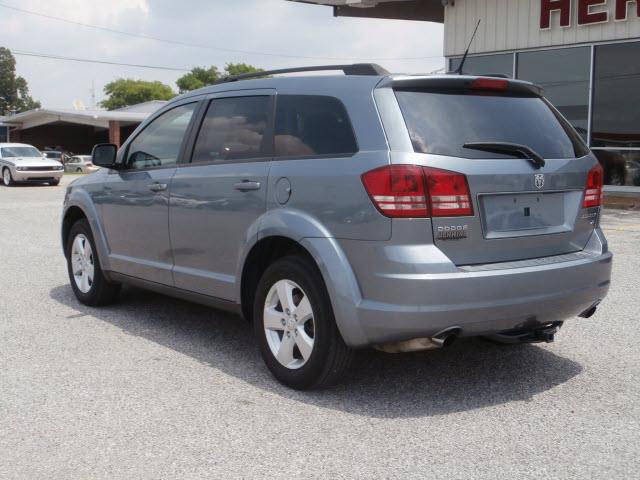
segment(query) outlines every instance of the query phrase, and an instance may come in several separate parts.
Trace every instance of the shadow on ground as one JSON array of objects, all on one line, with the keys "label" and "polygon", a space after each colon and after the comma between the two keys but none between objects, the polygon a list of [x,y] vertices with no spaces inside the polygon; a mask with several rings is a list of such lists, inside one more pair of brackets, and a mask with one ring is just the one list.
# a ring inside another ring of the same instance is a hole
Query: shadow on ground
[{"label": "shadow on ground", "polygon": [[242,380],[254,386],[296,401],[364,416],[380,418],[407,418],[448,414],[517,401],[531,401],[533,396],[566,382],[581,372],[582,368],[578,363],[554,354],[544,346],[527,345],[511,346],[495,345],[479,339],[461,339],[445,350],[411,354],[392,355],[370,350],[360,351],[349,375],[341,385],[328,390],[313,392],[296,392],[281,386],[270,375],[262,361],[253,340],[250,326],[239,318],[204,307],[133,288],[124,288],[117,304],[99,309],[85,306],[77,302],[68,284],[51,289],[51,298],[77,311],[67,318],[72,322],[87,315],[111,324],[132,335],[139,336],[189,356],[210,367]]}]

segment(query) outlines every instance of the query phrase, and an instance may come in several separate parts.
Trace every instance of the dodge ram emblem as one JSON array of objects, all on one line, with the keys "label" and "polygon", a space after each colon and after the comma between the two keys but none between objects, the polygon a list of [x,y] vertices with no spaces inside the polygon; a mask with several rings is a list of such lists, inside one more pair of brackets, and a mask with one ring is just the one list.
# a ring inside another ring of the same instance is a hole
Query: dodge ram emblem
[{"label": "dodge ram emblem", "polygon": [[545,181],[544,174],[536,174],[535,177],[535,185],[537,189],[541,189],[544,187],[545,183]]}]

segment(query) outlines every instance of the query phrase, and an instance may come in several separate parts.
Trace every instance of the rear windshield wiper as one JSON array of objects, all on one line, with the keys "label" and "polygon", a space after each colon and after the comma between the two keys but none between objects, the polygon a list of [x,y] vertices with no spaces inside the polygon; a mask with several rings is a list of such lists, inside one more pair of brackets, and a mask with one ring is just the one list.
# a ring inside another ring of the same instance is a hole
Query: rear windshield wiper
[{"label": "rear windshield wiper", "polygon": [[465,148],[495,153],[501,153],[515,155],[521,158],[524,158],[532,162],[536,168],[544,167],[546,163],[542,156],[528,146],[514,143],[502,142],[473,142],[471,143],[466,143],[462,146]]}]

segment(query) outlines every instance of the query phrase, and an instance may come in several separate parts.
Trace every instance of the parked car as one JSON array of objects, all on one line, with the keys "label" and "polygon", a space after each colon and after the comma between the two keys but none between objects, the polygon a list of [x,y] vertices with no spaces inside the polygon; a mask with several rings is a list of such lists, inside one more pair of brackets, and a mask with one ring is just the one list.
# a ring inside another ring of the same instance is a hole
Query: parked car
[{"label": "parked car", "polygon": [[77,155],[72,157],[65,163],[65,171],[72,173],[92,173],[98,170],[100,168],[93,165],[92,161],[92,157],[89,155]]},{"label": "parked car", "polygon": [[45,158],[41,152],[31,145],[15,143],[0,143],[0,170],[2,174],[3,184],[6,186],[11,186],[18,182],[28,182],[47,183],[53,186],[58,185],[64,172],[64,168],[60,162]]},{"label": "parked car", "polygon": [[47,158],[59,161],[61,163],[64,165],[71,157],[72,156],[62,151],[45,149],[42,153]]},{"label": "parked car", "polygon": [[62,238],[72,289],[81,303],[101,306],[114,300],[122,283],[130,284],[239,313],[252,322],[264,362],[279,381],[296,389],[318,388],[339,380],[357,348],[374,347],[393,353],[445,347],[458,337],[486,336],[508,343],[551,341],[564,320],[577,316],[590,317],[609,291],[612,257],[599,224],[603,171],[578,134],[543,96],[540,88],[528,82],[487,77],[390,75],[374,64],[341,67],[346,75],[247,79],[243,76],[179,96],[145,121],[120,148],[106,144],[95,146],[92,161],[104,169],[70,184],[64,204]]}]

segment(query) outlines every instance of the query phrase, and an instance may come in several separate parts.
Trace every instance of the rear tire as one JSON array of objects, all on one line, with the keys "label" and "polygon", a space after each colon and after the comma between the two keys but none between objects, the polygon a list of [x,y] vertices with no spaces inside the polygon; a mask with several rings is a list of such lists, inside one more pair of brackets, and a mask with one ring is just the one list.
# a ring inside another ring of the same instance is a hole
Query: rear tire
[{"label": "rear tire", "polygon": [[2,172],[3,182],[4,185],[8,187],[13,186],[15,183],[12,176],[11,172],[9,168],[5,167]]},{"label": "rear tire", "polygon": [[115,301],[121,285],[108,280],[102,270],[90,227],[86,219],[79,219],[71,228],[67,239],[66,252],[68,272],[71,286],[76,297],[81,303],[90,306],[99,306],[106,305]]},{"label": "rear tire", "polygon": [[337,383],[347,370],[355,353],[344,342],[338,330],[325,284],[315,264],[308,259],[298,256],[289,256],[278,260],[268,267],[258,284],[254,305],[254,330],[262,356],[268,368],[279,382],[294,389],[302,390],[323,388]]}]

